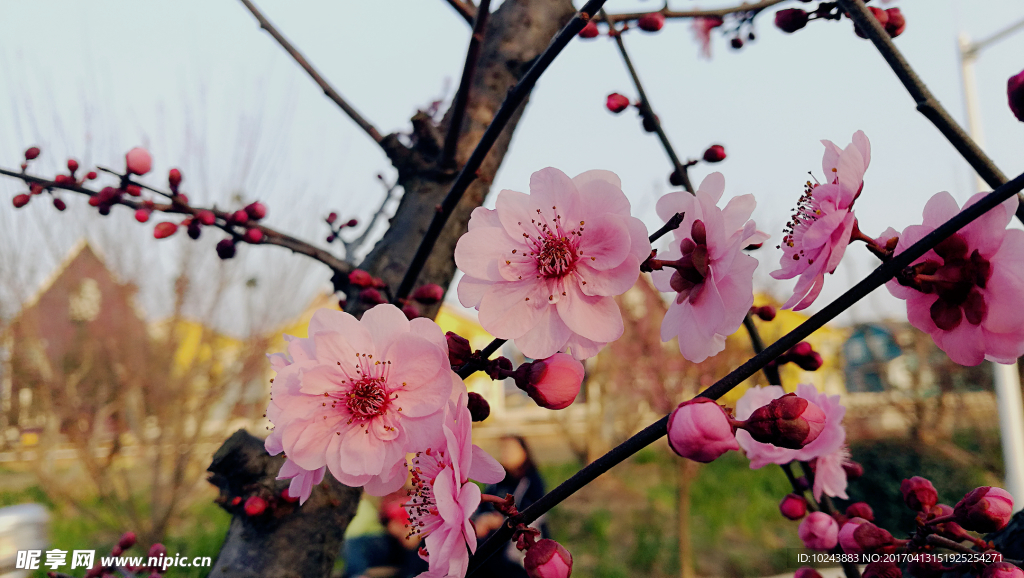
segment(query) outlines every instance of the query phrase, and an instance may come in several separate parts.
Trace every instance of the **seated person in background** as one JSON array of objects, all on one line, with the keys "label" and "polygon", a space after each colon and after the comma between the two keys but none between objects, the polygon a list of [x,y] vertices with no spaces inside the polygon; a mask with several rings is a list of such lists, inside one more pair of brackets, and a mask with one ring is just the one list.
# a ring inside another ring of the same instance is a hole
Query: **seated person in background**
[{"label": "seated person in background", "polygon": [[[545,494],[544,484],[525,440],[518,436],[507,436],[502,438],[499,461],[506,471],[506,477],[500,482],[486,487],[482,492],[504,498],[509,493],[515,497],[516,508],[521,511],[528,507]],[[516,549],[514,543],[510,543],[507,548],[491,557],[481,568],[481,576],[500,578],[518,578],[527,576],[522,564],[524,555]],[[494,509],[491,503],[483,503],[473,521],[480,543],[485,540],[504,523],[505,517]],[[550,537],[543,516],[530,526],[540,529],[544,538]]]},{"label": "seated person in background", "polygon": [[384,526],[384,533],[359,536],[346,539],[343,545],[342,555],[345,561],[345,570],[342,578],[412,578],[428,569],[427,563],[420,558],[417,551],[420,544],[419,536],[409,538],[409,519],[403,504],[409,499],[405,488],[382,498],[378,512],[381,526]]}]

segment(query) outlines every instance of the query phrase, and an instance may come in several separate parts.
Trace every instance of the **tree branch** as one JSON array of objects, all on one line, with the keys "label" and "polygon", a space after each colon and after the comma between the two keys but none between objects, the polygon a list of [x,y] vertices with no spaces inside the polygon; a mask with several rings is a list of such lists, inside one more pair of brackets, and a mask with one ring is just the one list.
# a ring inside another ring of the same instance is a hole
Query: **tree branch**
[{"label": "tree branch", "polygon": [[616,14],[609,14],[599,17],[598,21],[613,22],[635,20],[653,12],[659,12],[667,18],[690,18],[721,17],[729,14],[762,10],[785,1],[786,0],[764,0],[753,3],[743,3],[739,5],[722,9],[675,11],[671,10],[666,7],[660,10],[654,11]]},{"label": "tree branch", "polygon": [[485,31],[490,8],[490,0],[482,0],[476,12],[476,18],[473,25],[473,30],[467,51],[464,68],[459,87],[451,109],[450,123],[443,147],[440,164],[443,169],[455,167],[455,155],[467,106],[469,101],[469,94],[482,48]]},{"label": "tree branch", "polygon": [[552,40],[548,47],[538,56],[524,76],[510,91],[453,184],[434,216],[395,294],[394,303],[407,297],[414,285],[449,217],[453,212],[467,189],[477,177],[477,173],[490,150],[506,125],[529,94],[539,78],[557,56],[604,4],[606,0],[589,0],[560,31]]},{"label": "tree branch", "polygon": [[[642,117],[647,119],[654,127],[657,135],[684,187],[691,195],[696,193],[689,178],[687,166],[680,161],[660,123],[659,117],[655,114],[641,82],[624,45],[621,31],[612,30],[611,34],[614,38],[620,53],[636,88],[640,99],[639,106]],[[602,9],[601,15],[607,17]]]},{"label": "tree branch", "polygon": [[[874,290],[878,288],[938,244],[1001,203],[1024,189],[1024,174],[1021,174],[941,225],[889,261],[880,265],[872,273],[819,312],[755,356],[703,391],[697,396],[717,400],[782,354]],[[470,573],[477,569],[483,561],[496,552],[510,539],[517,524],[532,522],[599,476],[637,452],[666,435],[668,416],[664,416],[582,469],[508,522],[480,547],[470,561]]]},{"label": "tree branch", "polygon": [[[305,255],[327,265],[337,274],[345,276],[352,270],[352,266],[328,252],[299,239],[266,226],[251,221],[244,227],[260,230],[264,236],[260,244],[277,245],[288,249],[295,253]],[[241,236],[229,221],[232,213],[215,209],[205,209],[177,203],[154,203],[151,208],[148,204],[121,197],[113,201],[114,204],[124,205],[134,210],[147,209],[157,212],[195,216],[199,211],[208,210],[218,219],[214,226],[228,233],[236,240]],[[39,184],[45,189],[62,189],[82,194],[90,197],[100,195],[97,192],[78,185],[60,184],[47,179],[0,168],[0,174],[19,179],[27,183]],[[138,183],[128,182],[169,197],[168,193]]]},{"label": "tree branch", "polygon": [[446,0],[451,7],[471,25],[474,23],[475,11],[472,6],[470,6],[461,0]]},{"label": "tree branch", "polygon": [[[865,32],[914,100],[918,111],[934,125],[989,186],[996,188],[1005,183],[1008,179],[970,136],[958,125],[910,66],[880,23],[871,14],[861,0],[838,0],[840,7],[847,12],[859,29]],[[1016,209],[1016,217],[1024,223],[1024,204]],[[1018,201],[1024,200],[1018,195]]]},{"label": "tree branch", "polygon": [[305,58],[264,16],[250,0],[240,0],[259,22],[261,27],[269,33],[309,75],[320,87],[326,95],[338,105],[344,112],[379,145],[385,139],[374,126],[364,118],[349,104],[339,94],[319,73]]}]

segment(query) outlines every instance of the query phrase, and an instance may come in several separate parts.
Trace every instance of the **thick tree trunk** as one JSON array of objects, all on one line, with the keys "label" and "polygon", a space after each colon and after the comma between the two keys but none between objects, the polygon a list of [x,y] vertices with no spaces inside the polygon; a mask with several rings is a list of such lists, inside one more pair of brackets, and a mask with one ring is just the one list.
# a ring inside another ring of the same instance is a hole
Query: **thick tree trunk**
[{"label": "thick tree trunk", "polygon": [[[236,507],[230,506],[230,496],[244,495],[256,486],[281,489],[284,483],[274,480],[283,458],[267,456],[259,439],[238,431],[218,452],[210,468],[212,481],[229,501],[225,507],[236,514],[210,576],[221,578],[329,577],[344,534],[358,503],[360,491],[339,485],[330,475],[302,507],[273,518],[273,522],[255,523]],[[570,0],[506,0],[490,17],[456,153],[457,166],[463,166],[509,91],[575,12]],[[360,266],[393,287],[397,288],[439,204],[446,195],[458,171],[441,169],[439,157],[451,110],[438,127],[425,113],[413,117],[412,145],[404,146],[395,134],[387,136],[383,144],[397,170],[404,195],[387,231]],[[466,231],[471,211],[483,203],[522,114],[522,107],[513,117],[478,172],[479,179],[471,185],[448,222],[415,285],[434,283],[447,287],[456,273],[453,255],[458,238]],[[368,307],[352,295],[347,310],[358,316]],[[439,305],[421,309],[424,314],[433,318]],[[338,279],[335,286],[344,287],[347,281]],[[437,9],[446,9],[441,1]]]}]

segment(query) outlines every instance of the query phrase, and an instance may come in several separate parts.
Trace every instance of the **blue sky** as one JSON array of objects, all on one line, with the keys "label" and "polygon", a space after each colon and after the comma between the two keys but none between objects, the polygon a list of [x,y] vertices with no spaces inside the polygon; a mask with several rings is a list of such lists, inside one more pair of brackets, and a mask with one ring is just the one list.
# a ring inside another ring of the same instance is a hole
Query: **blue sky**
[{"label": "blue sky", "polygon": [[[316,242],[327,233],[319,219],[331,209],[366,220],[383,194],[375,174],[394,175],[378,148],[332,104],[235,0],[8,2],[0,27],[0,165],[15,168],[28,144],[45,147],[40,169],[47,173],[70,155],[86,162],[117,166],[122,153],[136,144],[150,147],[155,157],[154,185],[172,165],[182,167],[192,199],[227,205],[232,194],[264,200],[270,207],[269,224]],[[724,144],[730,157],[720,165],[695,167],[695,182],[714,169],[726,174],[726,196],[754,193],[759,204],[754,218],[775,237],[758,256],[760,286],[783,297],[791,285],[769,279],[781,253],[773,248],[810,171],[820,172],[821,138],[845,145],[855,130],[865,130],[874,150],[857,210],[863,231],[876,234],[918,222],[926,199],[945,189],[962,202],[973,192],[973,173],[913,103],[871,44],[853,35],[850,22],[815,22],[792,36],[776,30],[768,13],[757,21],[758,40],[735,52],[721,36],[715,38],[712,61],[701,60],[687,21],[670,21],[659,34],[630,33],[625,39],[653,104],[680,156],[695,156],[712,143]],[[470,30],[442,0],[385,0],[363,1],[263,0],[257,4],[355,107],[384,132],[408,130],[408,117],[437,98],[453,95]],[[634,114],[610,115],[602,105],[608,92],[635,93],[611,40],[572,42],[538,84],[493,188],[525,190],[531,173],[549,165],[573,174],[597,167],[619,173],[637,214],[653,229],[659,226],[653,204],[666,191],[669,165],[654,136],[642,131]],[[1024,5],[1014,0],[896,0],[909,24],[896,45],[956,119],[964,119],[956,41],[959,31],[980,38],[1024,17]],[[47,257],[4,264],[29,280],[43,277],[48,262],[83,231],[111,247],[129,245],[135,267],[157,259],[170,271],[186,244],[162,242],[175,248],[167,252],[124,212],[105,220],[85,216],[84,203],[73,203],[65,215],[37,202],[16,215],[6,200],[0,205],[1,234],[7,247],[51,247]],[[1006,106],[1005,79],[1024,68],[1024,32],[983,52],[976,69],[987,151],[1008,175],[1024,172],[1024,124],[1015,120]],[[279,290],[306,296],[325,286],[330,274],[317,268],[291,265],[282,250],[251,249],[240,259],[238,275],[282,282]],[[871,256],[856,246],[825,287],[819,306],[875,266]],[[846,322],[901,314],[903,307],[881,290],[843,317]],[[155,275],[141,283],[153,310],[167,302]],[[607,9],[615,13],[655,6],[655,0],[609,0]],[[731,2],[672,0],[676,8],[726,6]],[[7,200],[18,190],[15,183],[3,181],[0,193]],[[302,299],[286,299],[279,314],[294,310]]]}]

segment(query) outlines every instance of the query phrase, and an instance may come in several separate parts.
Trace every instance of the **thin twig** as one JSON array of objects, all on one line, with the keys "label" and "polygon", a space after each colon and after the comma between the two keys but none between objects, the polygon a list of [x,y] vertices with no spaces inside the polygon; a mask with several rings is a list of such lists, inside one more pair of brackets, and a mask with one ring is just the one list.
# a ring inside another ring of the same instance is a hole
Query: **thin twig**
[{"label": "thin twig", "polygon": [[[702,392],[698,396],[716,400],[761,369],[770,362],[892,278],[939,243],[1012,196],[1024,189],[1024,174],[1021,174],[941,225],[889,261],[880,265],[868,276],[812,317]],[[567,480],[510,520],[479,548],[470,561],[470,573],[502,547],[511,537],[515,526],[520,523],[530,523],[616,465],[667,434],[668,416],[664,416],[580,470]]]},{"label": "thin twig", "polygon": [[339,238],[345,251],[346,260],[350,263],[355,264],[353,255],[367,240],[376,224],[385,214],[386,205],[392,200],[394,193],[400,188],[397,180],[396,183],[388,187],[385,196],[378,209],[373,215],[367,226],[359,236],[351,241],[346,241],[339,236]]},{"label": "thin twig", "polygon": [[[914,100],[918,111],[934,125],[989,186],[996,188],[1005,183],[1008,179],[970,136],[953,119],[910,66],[881,24],[871,14],[861,0],[838,0],[840,7],[847,12],[859,29],[865,32]],[[1024,223],[1024,205],[1019,205],[1016,210],[1016,217]]]},{"label": "thin twig", "polygon": [[320,74],[306,59],[264,16],[250,0],[240,0],[259,22],[261,27],[265,30],[278,42],[321,88],[325,94],[332,100],[361,128],[377,143],[381,143],[384,138],[374,126],[357,112]]},{"label": "thin twig", "polygon": [[449,5],[466,20],[466,22],[472,25],[475,17],[475,10],[470,6],[469,6],[461,0],[446,0]]},{"label": "thin twig", "polygon": [[511,89],[472,153],[455,180],[451,188],[435,214],[395,294],[395,301],[403,299],[410,293],[448,219],[455,209],[468,187],[476,180],[478,171],[491,148],[520,105],[529,95],[536,82],[562,50],[592,18],[607,0],[589,0],[582,9],[565,25],[548,46],[537,58],[519,82]]},{"label": "thin twig", "polygon": [[469,99],[469,95],[482,48],[489,11],[490,0],[482,0],[476,12],[476,18],[473,25],[473,30],[467,52],[461,81],[452,106],[449,126],[444,143],[441,157],[440,166],[445,169],[454,167],[456,150]]},{"label": "thin twig", "polygon": [[[624,45],[621,31],[611,30],[611,34],[614,38],[623,60],[631,76],[639,96],[639,106],[642,117],[652,124],[657,135],[684,187],[690,194],[696,194],[688,175],[687,166],[682,163],[675,152],[660,122],[659,118],[654,112],[641,82]],[[603,9],[601,14],[605,15]]]},{"label": "thin twig", "polygon": [[[299,239],[266,226],[250,222],[243,228],[259,229],[265,235],[259,244],[277,245],[288,249],[295,253],[305,255],[323,263],[339,274],[346,275],[352,270],[352,266],[328,252]],[[151,207],[143,202],[122,198],[115,199],[114,204],[120,204],[135,210],[144,209],[171,214],[193,215],[203,210],[210,210],[219,221],[214,225],[236,238],[240,236],[229,220],[232,214],[215,208],[209,209],[176,203],[154,203]],[[47,179],[0,168],[0,174],[19,179],[27,183],[35,183],[49,189],[63,189],[92,197],[100,193],[80,186],[59,184]],[[156,191],[165,196],[169,196],[167,192]]]},{"label": "thin twig", "polygon": [[614,14],[606,14],[607,20],[603,17],[598,21],[606,21],[610,22],[635,20],[653,12],[659,12],[667,18],[690,18],[721,17],[735,13],[759,11],[780,3],[786,0],[764,0],[756,3],[743,3],[736,6],[720,9],[676,11],[670,10],[666,7],[656,11]]}]

